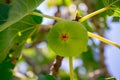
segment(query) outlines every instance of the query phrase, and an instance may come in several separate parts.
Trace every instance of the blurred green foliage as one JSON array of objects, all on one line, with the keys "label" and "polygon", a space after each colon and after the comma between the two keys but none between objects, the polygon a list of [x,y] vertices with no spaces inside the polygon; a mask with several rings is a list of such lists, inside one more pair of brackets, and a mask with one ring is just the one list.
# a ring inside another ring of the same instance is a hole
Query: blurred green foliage
[{"label": "blurred green foliage", "polygon": [[116,80],[116,78],[112,77],[108,78],[105,78],[105,80]]},{"label": "blurred green foliage", "polygon": [[38,76],[38,80],[56,80],[55,77],[54,77],[50,75],[44,75],[42,74]]}]

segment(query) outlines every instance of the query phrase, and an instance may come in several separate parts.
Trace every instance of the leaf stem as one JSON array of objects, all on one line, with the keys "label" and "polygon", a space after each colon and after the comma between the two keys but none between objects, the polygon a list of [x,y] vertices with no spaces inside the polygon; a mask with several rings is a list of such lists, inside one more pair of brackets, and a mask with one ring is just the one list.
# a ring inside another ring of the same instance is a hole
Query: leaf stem
[{"label": "leaf stem", "polygon": [[109,9],[109,7],[105,7],[103,8],[98,10],[89,14],[85,16],[78,20],[81,22],[82,22],[96,15],[105,11]]},{"label": "leaf stem", "polygon": [[90,32],[88,32],[88,36],[94,38],[98,39],[103,42],[109,44],[110,44],[119,48],[120,48],[120,45],[119,45],[116,43],[102,37],[98,35],[94,34]]},{"label": "leaf stem", "polygon": [[73,64],[72,59],[73,61],[72,57],[69,57],[69,61],[70,73],[70,80],[74,80],[74,75],[73,68]]},{"label": "leaf stem", "polygon": [[29,14],[34,15],[44,17],[51,19],[53,19],[58,21],[65,20],[62,18],[56,17],[43,14],[36,12],[32,12]]}]

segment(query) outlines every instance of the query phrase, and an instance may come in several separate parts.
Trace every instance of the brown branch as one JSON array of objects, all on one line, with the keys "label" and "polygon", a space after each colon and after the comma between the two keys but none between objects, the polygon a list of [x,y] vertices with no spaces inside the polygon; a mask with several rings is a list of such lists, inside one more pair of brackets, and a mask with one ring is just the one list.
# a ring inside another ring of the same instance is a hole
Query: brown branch
[{"label": "brown branch", "polygon": [[[50,68],[50,75],[52,75],[56,77],[57,77],[57,75],[59,71],[59,69],[61,65],[63,58],[64,57],[62,57],[58,55],[57,55],[55,60],[53,62],[52,66]],[[60,11],[58,5],[57,7],[58,10],[55,14],[56,17],[61,17]],[[56,22],[58,21],[54,21],[53,26]]]},{"label": "brown branch", "polygon": [[50,74],[56,77],[57,77],[58,72],[61,65],[61,63],[63,59],[63,57],[57,55],[56,58],[53,63],[50,69]]}]

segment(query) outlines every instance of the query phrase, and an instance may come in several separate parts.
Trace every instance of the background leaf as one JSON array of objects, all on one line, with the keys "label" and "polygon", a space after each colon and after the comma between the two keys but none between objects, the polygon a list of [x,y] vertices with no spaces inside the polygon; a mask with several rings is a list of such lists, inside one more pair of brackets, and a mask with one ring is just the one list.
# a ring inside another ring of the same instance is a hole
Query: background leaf
[{"label": "background leaf", "polygon": [[5,0],[0,0],[0,3],[5,3]]},{"label": "background leaf", "polygon": [[0,79],[3,80],[10,80],[12,76],[12,69],[13,69],[15,65],[12,61],[12,57],[11,59],[8,55],[7,58],[1,63],[0,64],[0,73],[1,71],[0,75]]},{"label": "background leaf", "polygon": [[120,21],[120,17],[113,17],[112,21],[115,22],[119,22]]},{"label": "background leaf", "polygon": [[[99,68],[99,64],[96,63],[98,63],[94,58],[94,56],[92,48],[89,46],[88,45],[87,52],[83,52],[85,53],[81,54],[81,57],[84,63],[83,65],[87,68],[91,70],[95,70],[95,69]],[[90,66],[91,65],[93,66]]]},{"label": "background leaf", "polygon": [[112,77],[108,78],[105,78],[105,80],[116,80],[116,78]]},{"label": "background leaf", "polygon": [[107,14],[111,16],[114,16],[119,17],[120,15],[120,0],[103,0],[103,1],[105,5],[106,6],[110,6],[110,9],[109,9]]},{"label": "background leaf", "polygon": [[45,75],[41,74],[40,76],[39,74],[38,80],[56,80],[53,76],[49,75]]}]

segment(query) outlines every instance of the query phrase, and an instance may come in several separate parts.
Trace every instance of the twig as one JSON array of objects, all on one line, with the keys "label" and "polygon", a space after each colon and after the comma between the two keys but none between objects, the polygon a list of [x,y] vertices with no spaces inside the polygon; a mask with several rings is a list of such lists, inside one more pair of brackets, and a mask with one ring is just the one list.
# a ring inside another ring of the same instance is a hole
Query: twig
[{"label": "twig", "polygon": [[61,65],[61,63],[63,59],[63,57],[57,55],[56,58],[53,63],[50,69],[50,75],[52,75],[56,77],[57,77],[58,72]]},{"label": "twig", "polygon": [[[53,62],[52,66],[50,68],[50,75],[52,75],[56,77],[57,79],[57,75],[59,71],[59,69],[61,65],[63,58],[64,57],[62,57],[58,55],[57,55],[55,60]],[[58,10],[55,14],[56,17],[61,17],[60,11],[59,10],[59,6],[57,6]],[[53,26],[56,22],[56,19],[53,24]]]}]

